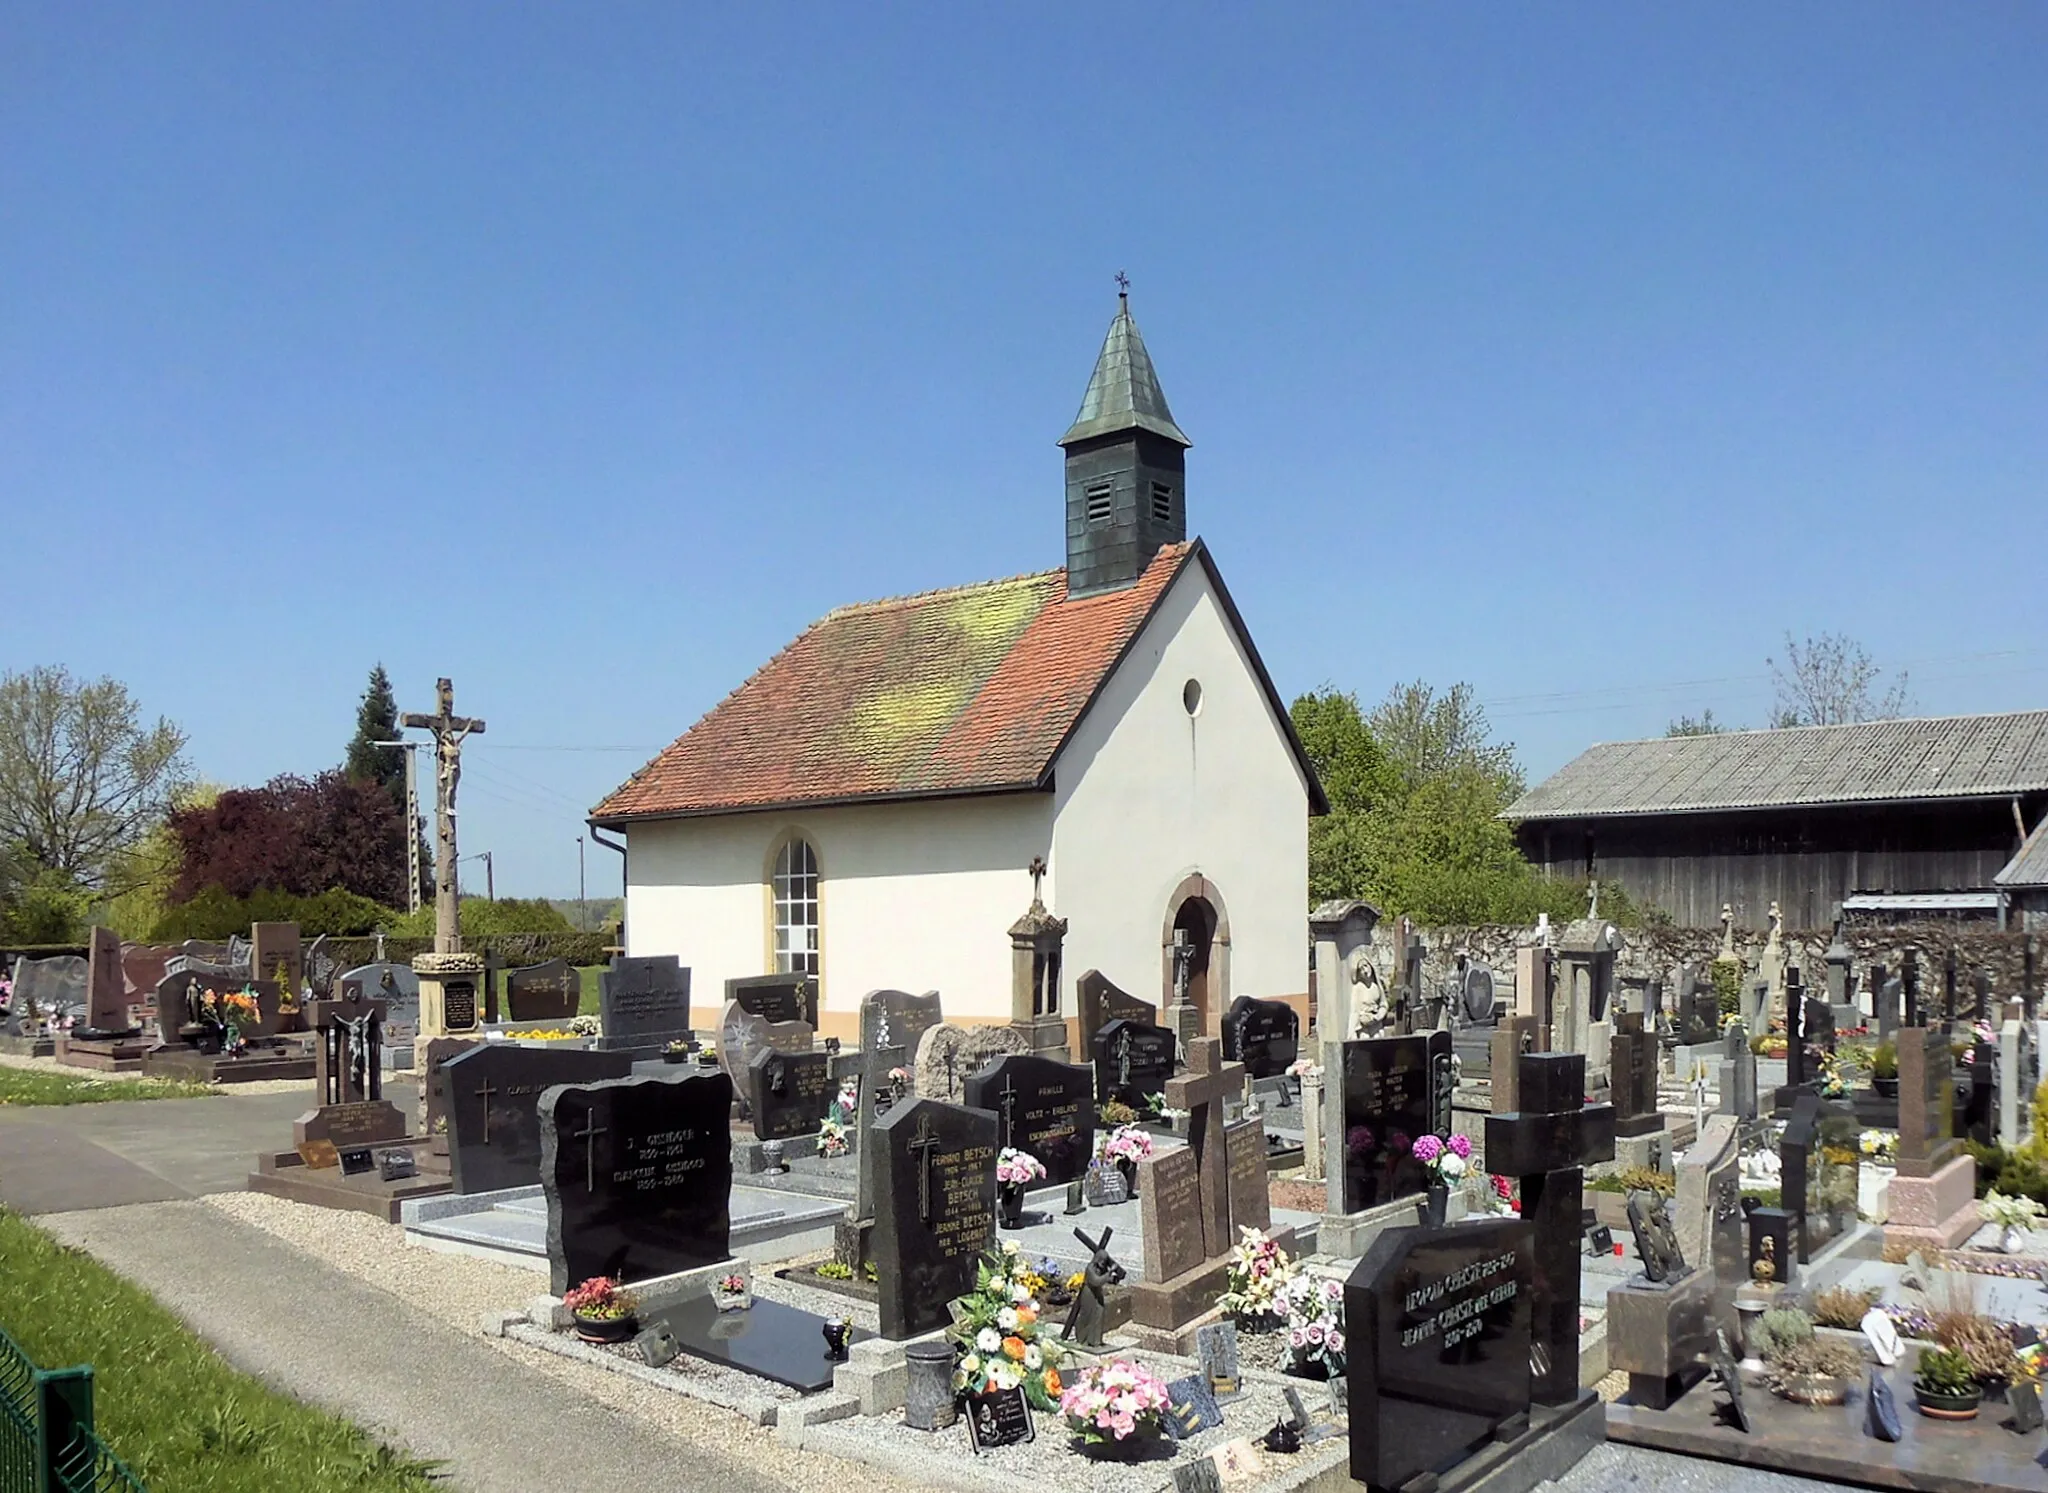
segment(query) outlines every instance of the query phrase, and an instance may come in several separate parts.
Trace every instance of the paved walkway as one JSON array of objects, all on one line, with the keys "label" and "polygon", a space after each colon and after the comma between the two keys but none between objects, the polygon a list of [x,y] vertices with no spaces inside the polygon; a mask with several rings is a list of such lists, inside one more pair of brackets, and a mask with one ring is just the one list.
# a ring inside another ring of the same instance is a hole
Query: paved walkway
[{"label": "paved walkway", "polygon": [[656,1487],[733,1493],[773,1493],[781,1487],[715,1450],[686,1443],[587,1399],[522,1366],[506,1354],[201,1203],[176,1201],[45,1216],[40,1224],[146,1289],[207,1339],[232,1365],[346,1417],[413,1455],[447,1461],[451,1486],[491,1493],[561,1493],[581,1489]]}]

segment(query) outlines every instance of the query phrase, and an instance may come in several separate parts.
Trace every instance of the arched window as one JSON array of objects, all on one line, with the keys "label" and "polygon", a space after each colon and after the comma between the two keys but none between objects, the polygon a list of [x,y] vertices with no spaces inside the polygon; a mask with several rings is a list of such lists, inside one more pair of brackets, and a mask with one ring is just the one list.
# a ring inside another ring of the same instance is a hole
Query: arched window
[{"label": "arched window", "polygon": [[772,884],[775,931],[774,949],[777,973],[804,973],[815,977],[820,974],[819,910],[819,880],[816,857],[812,847],[801,838],[792,838],[783,845],[777,856]]}]

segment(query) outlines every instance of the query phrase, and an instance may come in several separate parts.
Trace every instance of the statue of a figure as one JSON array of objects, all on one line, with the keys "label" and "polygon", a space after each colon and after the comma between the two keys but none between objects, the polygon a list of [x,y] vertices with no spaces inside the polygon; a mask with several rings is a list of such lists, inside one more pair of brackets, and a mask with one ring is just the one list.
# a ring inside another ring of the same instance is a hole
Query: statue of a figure
[{"label": "statue of a figure", "polygon": [[1354,988],[1352,999],[1352,1040],[1382,1035],[1392,1019],[1394,1013],[1377,968],[1368,950],[1362,948],[1355,951],[1351,957],[1349,975]]},{"label": "statue of a figure", "polygon": [[337,1016],[334,1021],[347,1035],[347,1073],[349,1089],[354,1098],[360,1099],[368,1096],[369,1026],[375,1018],[373,1013],[352,1020]]},{"label": "statue of a figure", "polygon": [[1083,1348],[1101,1349],[1106,1328],[1108,1288],[1126,1280],[1126,1270],[1109,1254],[1107,1246],[1114,1229],[1106,1225],[1100,1238],[1092,1241],[1078,1226],[1074,1231],[1075,1237],[1090,1250],[1091,1256],[1064,1329],[1065,1337]]},{"label": "statue of a figure", "polygon": [[1663,1283],[1686,1273],[1687,1267],[1669,1218],[1665,1198],[1650,1191],[1634,1191],[1628,1195],[1627,1212],[1646,1278],[1653,1283]]}]

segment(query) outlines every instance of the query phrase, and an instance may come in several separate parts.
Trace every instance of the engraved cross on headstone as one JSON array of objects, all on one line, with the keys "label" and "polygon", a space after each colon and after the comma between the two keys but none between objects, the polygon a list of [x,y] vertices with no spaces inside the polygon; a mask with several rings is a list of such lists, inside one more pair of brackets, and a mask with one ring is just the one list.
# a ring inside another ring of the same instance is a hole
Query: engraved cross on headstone
[{"label": "engraved cross on headstone", "polygon": [[1015,1116],[1016,1094],[1014,1074],[1006,1072],[1003,1087],[1000,1093],[999,1110],[1001,1117],[1000,1145],[1015,1147]]},{"label": "engraved cross on headstone", "polygon": [[490,1098],[497,1090],[487,1076],[484,1081],[474,1092],[483,1102],[483,1121],[481,1139],[481,1144],[487,1147],[490,1143]]},{"label": "engraved cross on headstone", "polygon": [[940,1139],[933,1131],[929,1109],[919,1112],[917,1133],[905,1144],[918,1166],[920,1220],[928,1225],[931,1221],[931,1173],[933,1153],[941,1144]]},{"label": "engraved cross on headstone", "polygon": [[572,1134],[572,1139],[580,1139],[586,1142],[586,1191],[594,1193],[595,1187],[594,1173],[595,1143],[597,1137],[608,1134],[608,1127],[596,1125],[595,1110],[590,1110],[584,1115],[584,1128]]}]

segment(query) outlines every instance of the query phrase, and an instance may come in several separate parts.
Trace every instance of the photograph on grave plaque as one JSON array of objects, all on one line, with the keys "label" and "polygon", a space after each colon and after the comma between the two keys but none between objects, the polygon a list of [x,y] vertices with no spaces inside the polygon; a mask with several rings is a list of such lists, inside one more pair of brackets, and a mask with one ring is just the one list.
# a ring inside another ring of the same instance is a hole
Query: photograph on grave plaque
[{"label": "photograph on grave plaque", "polygon": [[831,1075],[831,1055],[821,1052],[793,1052],[759,1051],[753,1056],[747,1080],[752,1099],[752,1123],[755,1136],[762,1140],[779,1140],[814,1134],[820,1129],[838,1093]]},{"label": "photograph on grave plaque", "polygon": [[1376,1493],[1394,1493],[1419,1475],[1444,1473],[1490,1439],[1501,1422],[1528,1412],[1531,1401],[1532,1226],[1518,1219],[1485,1219],[1437,1230],[1409,1227],[1386,1230],[1375,1240],[1346,1283],[1351,1476]]},{"label": "photograph on grave plaque", "polygon": [[966,1421],[971,1448],[977,1454],[999,1447],[1033,1441],[1035,1437],[1032,1415],[1023,1391],[1020,1387],[1005,1391],[994,1391],[968,1397]]},{"label": "photograph on grave plaque", "polygon": [[1437,1102],[1438,1058],[1450,1055],[1452,1038],[1446,1032],[1350,1041],[1343,1044],[1342,1097],[1345,1212],[1357,1212],[1427,1191],[1430,1179],[1427,1168],[1411,1154],[1416,1137],[1435,1133],[1440,1107]]}]

